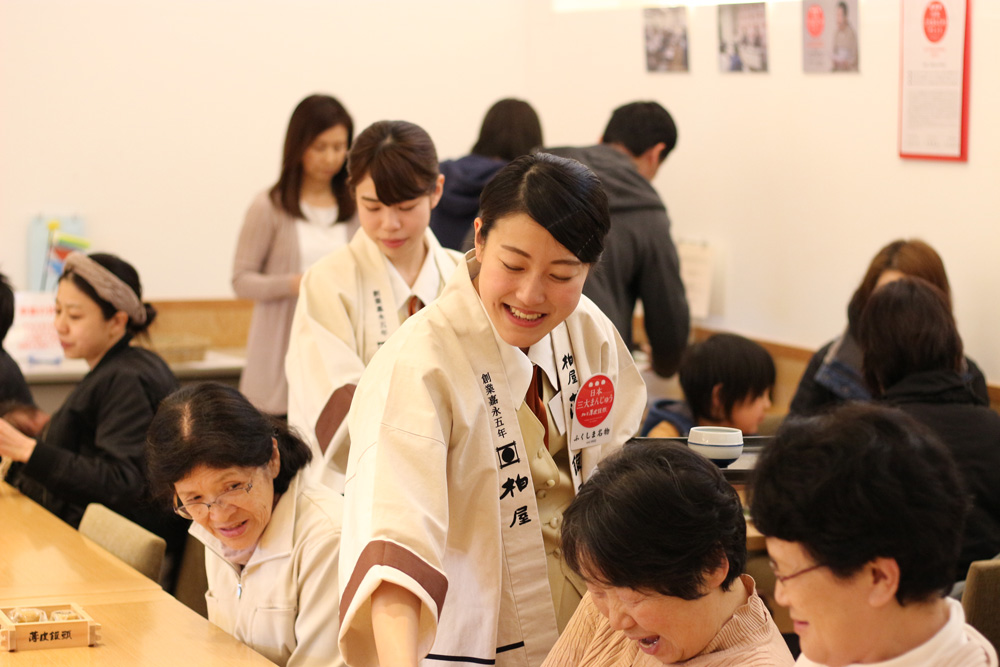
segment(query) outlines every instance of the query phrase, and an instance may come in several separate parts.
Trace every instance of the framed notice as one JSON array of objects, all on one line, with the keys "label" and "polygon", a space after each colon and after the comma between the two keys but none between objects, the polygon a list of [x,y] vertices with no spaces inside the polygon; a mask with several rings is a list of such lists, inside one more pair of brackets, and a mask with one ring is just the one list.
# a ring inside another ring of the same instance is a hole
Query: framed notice
[{"label": "framed notice", "polygon": [[969,0],[902,0],[901,43],[899,153],[900,157],[960,161],[967,161],[970,47],[969,40],[970,25]]}]

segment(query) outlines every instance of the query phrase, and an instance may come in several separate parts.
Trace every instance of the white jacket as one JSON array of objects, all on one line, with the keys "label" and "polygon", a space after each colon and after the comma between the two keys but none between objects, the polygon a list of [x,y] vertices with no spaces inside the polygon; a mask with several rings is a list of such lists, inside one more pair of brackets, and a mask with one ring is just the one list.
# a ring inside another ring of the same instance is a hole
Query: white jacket
[{"label": "white jacket", "polygon": [[[304,274],[294,315],[285,366],[289,387],[288,420],[315,452],[310,474],[313,479],[342,492],[342,477],[346,469],[350,443],[345,419],[355,387],[370,359],[401,323],[386,258],[363,230],[359,230],[349,244],[322,259]],[[461,258],[459,253],[442,248],[428,228],[424,237],[429,252],[425,261],[435,269],[440,279],[421,297],[427,304],[438,296]]]},{"label": "white jacket", "polygon": [[339,594],[337,573],[343,505],[342,497],[327,488],[305,482],[300,471],[275,506],[271,519],[248,563],[241,571],[222,557],[222,544],[196,522],[189,532],[206,545],[206,565],[209,588],[206,594],[209,620],[276,664],[289,667],[326,666],[344,666],[337,644]]},{"label": "white jacket", "polygon": [[[520,351],[499,340],[471,282],[480,265],[470,256],[455,272],[439,299],[406,321],[373,358],[360,381],[348,419],[352,441],[345,488],[344,534],[340,577],[342,588],[341,647],[347,662],[358,667],[376,664],[369,598],[382,582],[390,582],[410,590],[421,602],[418,649],[435,657],[426,664],[538,666],[558,637],[545,541],[547,531],[558,531],[565,502],[549,494],[570,477],[569,462],[564,451],[565,473],[533,439],[518,415],[531,375],[531,364]],[[551,424],[570,443],[574,482],[588,478],[601,457],[619,447],[637,431],[646,400],[645,387],[628,351],[609,320],[584,296],[575,311],[551,332],[550,351],[559,384],[548,407]],[[595,373],[604,373],[617,388],[607,444],[578,449],[580,434],[572,425],[569,399]]]}]

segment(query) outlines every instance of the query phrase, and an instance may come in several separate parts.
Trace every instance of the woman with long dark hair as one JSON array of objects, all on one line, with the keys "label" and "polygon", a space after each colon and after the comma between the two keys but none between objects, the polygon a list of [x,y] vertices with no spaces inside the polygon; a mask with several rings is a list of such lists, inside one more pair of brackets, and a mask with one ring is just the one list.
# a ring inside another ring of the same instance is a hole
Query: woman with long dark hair
[{"label": "woman with long dark hair", "polygon": [[259,194],[249,208],[237,244],[232,277],[233,288],[238,297],[255,301],[247,343],[246,367],[241,377],[240,388],[256,407],[271,414],[284,415],[288,411],[284,360],[301,277],[306,269],[328,253],[346,244],[356,228],[354,199],[348,194],[346,160],[353,138],[353,120],[341,103],[328,95],[311,95],[300,102],[292,114],[287,130],[279,179],[271,188]]}]

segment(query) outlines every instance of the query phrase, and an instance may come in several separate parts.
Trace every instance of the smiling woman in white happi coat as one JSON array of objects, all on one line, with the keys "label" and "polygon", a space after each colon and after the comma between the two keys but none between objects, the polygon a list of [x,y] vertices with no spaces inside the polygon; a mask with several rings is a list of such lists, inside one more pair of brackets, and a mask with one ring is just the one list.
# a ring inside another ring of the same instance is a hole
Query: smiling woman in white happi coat
[{"label": "smiling woman in white happi coat", "polygon": [[625,345],[609,320],[581,293],[588,271],[599,258],[609,223],[606,197],[595,175],[579,163],[543,153],[514,160],[483,191],[474,252],[458,267],[439,299],[407,321],[373,358],[357,388],[349,417],[352,445],[347,470],[340,580],[342,585],[340,646],[346,661],[351,665],[482,664],[539,666],[579,601],[585,586],[562,562],[559,536],[562,513],[602,457],[615,450],[637,431],[646,399],[645,387]]}]

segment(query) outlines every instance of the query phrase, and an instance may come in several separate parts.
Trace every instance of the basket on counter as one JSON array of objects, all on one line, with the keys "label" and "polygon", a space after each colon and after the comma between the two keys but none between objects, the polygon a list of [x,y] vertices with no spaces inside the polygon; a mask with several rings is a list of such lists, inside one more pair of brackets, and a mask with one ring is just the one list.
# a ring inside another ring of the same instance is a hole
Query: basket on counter
[{"label": "basket on counter", "polygon": [[199,361],[204,360],[206,352],[211,342],[208,337],[194,334],[182,333],[160,334],[152,333],[147,341],[140,341],[141,345],[155,352],[168,364],[173,363]]}]

